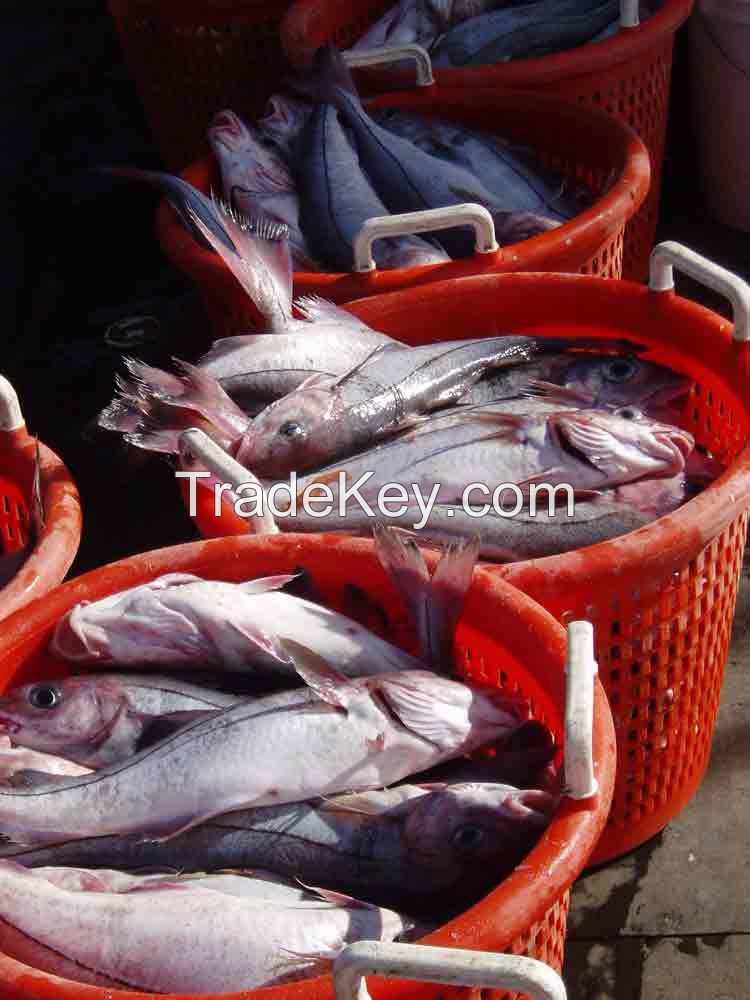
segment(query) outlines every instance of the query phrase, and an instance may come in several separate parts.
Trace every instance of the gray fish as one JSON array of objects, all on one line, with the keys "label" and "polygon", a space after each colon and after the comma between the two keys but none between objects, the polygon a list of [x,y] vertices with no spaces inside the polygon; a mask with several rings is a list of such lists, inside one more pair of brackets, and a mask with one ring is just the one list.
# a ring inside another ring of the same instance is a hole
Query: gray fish
[{"label": "gray fish", "polygon": [[[490,370],[509,368],[549,352],[560,353],[571,348],[597,346],[602,342],[581,339],[506,335],[442,345],[405,352],[375,351],[371,357],[339,380],[319,379],[311,380],[287,396],[271,404],[252,421],[237,448],[236,459],[258,475],[277,478],[316,467],[367,448],[419,420],[423,415],[457,401]],[[373,393],[373,381],[384,387]]]},{"label": "gray fish", "polygon": [[14,688],[0,698],[0,731],[10,735],[14,745],[54,754],[88,767],[98,768],[133,756],[139,748],[202,715],[238,703],[243,699],[156,675],[107,674],[76,676],[43,681]]},{"label": "gray fish", "polygon": [[444,34],[436,43],[431,53],[433,64],[436,68],[471,65],[487,65],[516,59],[533,57],[574,47],[586,43],[619,17],[619,0],[538,0],[538,2],[509,6],[463,22]]},{"label": "gray fish", "polygon": [[139,870],[215,871],[225,869],[266,869],[309,885],[319,885],[418,913],[448,907],[455,910],[497,884],[528,851],[551,818],[557,801],[548,792],[471,779],[472,762],[465,762],[468,776],[463,782],[402,785],[388,789],[332,797],[325,801],[302,802],[235,812],[218,817],[168,841],[156,844],[137,835],[100,837],[61,843],[38,849],[3,848],[0,854],[31,868],[50,865]]},{"label": "gray fish", "polygon": [[152,839],[166,840],[220,814],[245,808],[287,803],[349,790],[362,791],[395,783],[408,775],[508,736],[529,717],[529,705],[519,698],[419,670],[347,680],[299,646],[291,648],[296,663],[309,687],[265,697],[220,711],[208,720],[196,722],[125,762],[76,778],[46,778],[36,787],[17,789],[0,788],[0,829],[17,843],[48,844],[72,838],[138,833]]},{"label": "gray fish", "polygon": [[283,157],[288,165],[292,165],[293,154],[299,137],[315,107],[309,102],[297,100],[284,94],[274,94],[268,100],[264,117],[258,120],[257,126]]},{"label": "gray fish", "polygon": [[[328,43],[317,52],[314,69],[307,79],[300,80],[299,86],[320,100],[335,105],[354,133],[361,163],[379,196],[393,213],[404,213],[466,203],[478,203],[497,215],[496,228],[507,230],[513,221],[474,174],[460,165],[434,157],[376,124],[366,113],[356,92],[349,72],[339,52]],[[459,226],[438,232],[435,236],[452,258],[467,257],[473,252],[474,240],[470,227]]]},{"label": "gray fish", "polygon": [[[353,267],[353,241],[367,219],[389,215],[388,210],[361,169],[358,156],[340,124],[336,110],[331,104],[318,104],[299,138],[305,153],[297,158],[295,173],[302,199],[302,221],[315,253],[333,270],[349,272]],[[374,241],[372,252],[375,262],[382,269],[405,268],[446,262],[451,259],[441,250],[417,236],[402,236]]]}]

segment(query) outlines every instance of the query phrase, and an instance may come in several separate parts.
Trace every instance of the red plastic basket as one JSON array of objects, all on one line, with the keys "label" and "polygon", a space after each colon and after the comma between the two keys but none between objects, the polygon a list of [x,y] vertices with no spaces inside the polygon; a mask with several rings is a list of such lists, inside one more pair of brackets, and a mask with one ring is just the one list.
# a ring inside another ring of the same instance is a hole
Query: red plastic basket
[{"label": "red plastic basket", "polygon": [[[633,127],[646,144],[651,158],[652,176],[650,195],[626,228],[622,275],[632,280],[644,280],[656,232],[667,123],[675,31],[689,18],[693,0],[663,0],[660,10],[637,27],[624,29],[612,38],[561,53],[489,66],[434,70],[438,88],[467,88],[472,93],[478,88],[507,89],[528,89],[572,98],[584,105],[599,105]],[[349,47],[391,4],[391,0],[351,0],[346,4],[328,0],[297,0],[290,7],[281,24],[283,46],[291,63],[298,67],[307,65],[319,45],[333,40],[341,49]],[[404,74],[383,75],[380,70],[377,77],[362,75],[367,84],[380,80],[380,87],[404,86]]]},{"label": "red plastic basket", "polygon": [[[707,766],[732,627],[750,508],[750,448],[746,443],[750,429],[750,345],[744,338],[750,334],[750,287],[676,244],[663,244],[654,251],[654,286],[662,286],[660,262],[670,258],[697,279],[706,278],[743,306],[736,316],[736,336],[728,320],[667,290],[657,291],[632,283],[569,275],[477,276],[348,304],[347,309],[377,328],[412,344],[518,330],[533,334],[625,337],[650,346],[647,356],[697,380],[683,414],[682,424],[729,469],[722,477],[679,510],[625,536],[569,553],[495,567],[493,571],[535,598],[562,621],[581,616],[595,623],[601,678],[611,700],[618,741],[618,771],[611,814],[593,860],[601,863],[636,847],[660,831],[695,794]],[[248,524],[226,507],[219,518],[214,517],[212,491],[197,487],[196,524],[204,537],[246,533]],[[187,480],[179,480],[184,500],[188,504]]]},{"label": "red plastic basket", "polygon": [[[650,177],[648,152],[632,130],[604,113],[552,97],[525,93],[472,92],[452,91],[436,93],[429,87],[378,97],[377,106],[393,106],[453,120],[498,133],[535,149],[543,163],[589,184],[599,196],[592,206],[554,230],[490,253],[474,254],[472,258],[424,267],[350,274],[295,272],[294,294],[318,294],[339,303],[366,296],[471,274],[541,270],[590,273],[616,278],[621,276],[623,231],[626,223],[646,197]],[[174,264],[192,277],[201,293],[216,338],[230,335],[259,320],[256,310],[220,257],[198,246],[165,200],[159,207],[157,225],[161,247]],[[211,156],[191,165],[181,176],[205,192],[221,183]],[[601,193],[614,174],[615,180],[605,193]]]},{"label": "red plastic basket", "polygon": [[205,130],[216,111],[227,106],[253,116],[258,115],[288,68],[280,42],[279,23],[290,4],[288,0],[111,0],[108,7],[117,29],[128,68],[135,83],[152,130],[167,168],[177,171],[206,148]]},{"label": "red plastic basket", "polygon": [[[256,538],[229,538],[165,548],[110,564],[68,582],[5,623],[0,638],[0,683],[3,687],[61,673],[61,664],[46,651],[56,621],[79,600],[95,600],[169,572],[190,572],[207,578],[240,581],[259,575],[304,571],[326,605],[357,618],[351,597],[352,585],[363,590],[383,615],[368,615],[368,628],[376,617],[380,635],[413,650],[415,641],[398,596],[379,563],[372,542],[329,535],[290,535]],[[593,798],[577,802],[566,798],[536,847],[499,887],[470,909],[424,939],[424,944],[529,955],[561,970],[570,886],[587,862],[606,819],[614,778],[614,731],[604,692],[596,679],[594,698],[593,752],[594,772],[599,788]],[[531,699],[533,714],[548,725],[561,745],[564,736],[566,639],[564,630],[543,608],[492,574],[477,569],[456,636],[456,658],[465,674],[482,682],[520,692]],[[150,995],[74,984],[33,970],[6,956],[0,956],[0,994],[9,1000],[132,1000]],[[468,998],[468,990],[393,980],[372,989],[375,1000]],[[257,995],[268,1000],[330,1000],[333,994],[330,976],[261,990]],[[515,994],[493,993],[494,1000],[508,1000]],[[256,994],[249,991],[231,996],[245,1000]],[[427,552],[428,565],[435,566],[434,558]]]},{"label": "red plastic basket", "polygon": [[[76,555],[80,541],[82,519],[77,490],[69,472],[58,457],[40,442],[41,492],[46,527],[17,574],[0,590],[0,620],[5,618],[59,584],[64,578]],[[29,537],[31,500],[36,454],[36,442],[26,429],[15,392],[5,378],[0,378],[0,553],[12,553],[23,549]]]}]

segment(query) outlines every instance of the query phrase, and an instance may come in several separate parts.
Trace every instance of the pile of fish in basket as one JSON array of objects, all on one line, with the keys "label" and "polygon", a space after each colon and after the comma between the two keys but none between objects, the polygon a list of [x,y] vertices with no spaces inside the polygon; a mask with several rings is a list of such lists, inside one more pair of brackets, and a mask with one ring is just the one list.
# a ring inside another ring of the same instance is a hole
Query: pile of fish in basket
[{"label": "pile of fish in basket", "polygon": [[[180,359],[169,372],[132,359],[98,425],[134,447],[179,460],[182,470],[210,468],[198,488],[215,488],[218,505],[241,511],[255,531],[334,532],[371,536],[418,629],[419,655],[411,654],[338,612],[297,593],[294,573],[231,583],[176,572],[73,608],[58,621],[49,647],[60,674],[10,689],[0,700],[0,831],[0,950],[39,969],[90,984],[160,992],[249,990],[319,975],[351,940],[412,941],[469,907],[523,861],[554,816],[563,793],[554,739],[523,697],[461,678],[453,661],[453,636],[477,559],[508,562],[574,550],[624,534],[678,508],[724,471],[679,423],[692,380],[646,359],[638,342],[478,329],[449,340],[412,348],[318,297],[293,300],[292,269],[352,269],[354,237],[371,217],[475,202],[490,212],[500,244],[545,231],[580,211],[590,196],[495,137],[392,109],[370,114],[354,90],[341,54],[329,44],[293,94],[280,91],[257,126],[223,109],[207,131],[224,191],[209,198],[178,177],[151,172],[118,170],[160,185],[196,241],[220,255],[266,324],[219,341],[196,364]],[[439,4],[395,7],[354,47],[428,41],[437,66],[522,57],[554,48],[537,15],[542,6],[566,28],[554,45],[582,45],[615,30],[617,3],[552,4],[545,0],[487,12],[487,4],[454,4],[448,31]],[[380,239],[374,255],[380,269],[413,267],[468,256],[473,244],[466,227]],[[265,502],[276,487],[288,486],[288,499],[326,500],[272,516],[242,507],[248,485]],[[415,540],[444,550],[431,578]]]}]

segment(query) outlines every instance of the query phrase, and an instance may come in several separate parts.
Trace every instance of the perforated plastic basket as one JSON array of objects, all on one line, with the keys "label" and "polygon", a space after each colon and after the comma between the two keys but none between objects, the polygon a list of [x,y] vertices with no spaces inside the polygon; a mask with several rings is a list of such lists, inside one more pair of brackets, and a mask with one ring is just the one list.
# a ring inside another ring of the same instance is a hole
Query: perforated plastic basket
[{"label": "perforated plastic basket", "polygon": [[[618,738],[618,771],[612,809],[593,861],[601,862],[629,851],[660,831],[695,794],[707,766],[730,638],[750,509],[750,342],[750,286],[678,244],[667,243],[654,249],[650,287],[583,276],[530,274],[471,277],[348,304],[348,309],[376,328],[413,344],[519,330],[532,334],[624,337],[648,346],[646,357],[694,377],[695,385],[680,422],[728,468],[723,476],[677,511],[625,536],[569,553],[495,567],[493,571],[530,594],[562,621],[583,616],[595,623],[601,678],[610,698]],[[674,294],[671,263],[728,296],[735,306],[735,326],[715,313]],[[247,532],[247,524],[227,507],[215,518],[212,491],[198,487],[195,521],[204,536]],[[184,499],[188,502],[187,480],[179,480]]]},{"label": "perforated plastic basket", "polygon": [[[592,206],[554,230],[492,252],[475,253],[471,258],[418,268],[350,273],[295,272],[294,289],[297,295],[315,293],[340,303],[361,297],[469,274],[540,270],[591,273],[617,278],[621,273],[624,225],[647,196],[650,174],[647,150],[630,128],[598,110],[583,108],[547,95],[452,90],[437,93],[427,86],[379,97],[378,106],[394,106],[456,121],[501,135],[537,150],[543,163],[590,185],[598,195]],[[158,209],[157,227],[161,247],[174,264],[193,278],[201,293],[216,338],[231,335],[258,321],[257,311],[219,256],[200,247],[180,222],[175,212],[165,200]],[[221,187],[211,156],[192,164],[181,176],[204,192]],[[369,245],[363,244],[365,263],[369,255]]]},{"label": "perforated plastic basket", "polygon": [[[14,576],[0,590],[0,620],[59,584],[64,578],[76,555],[80,541],[82,519],[77,490],[70,474],[61,461],[50,449],[39,443],[41,494],[46,526],[25,561]],[[9,554],[23,550],[29,540],[31,503],[36,454],[36,442],[26,428],[15,391],[7,380],[0,376],[0,554]]]},{"label": "perforated plastic basket", "polygon": [[[207,578],[237,581],[270,574],[305,571],[314,590],[328,606],[361,620],[363,602],[352,598],[363,591],[376,614],[368,614],[366,624],[388,639],[413,651],[416,641],[395,590],[380,565],[371,541],[324,535],[227,538],[162,549],[122,560],[71,580],[5,623],[0,636],[0,683],[3,687],[61,673],[61,664],[46,651],[56,620],[80,600],[94,600],[169,572],[190,572]],[[534,957],[559,970],[562,965],[570,885],[585,866],[606,819],[614,777],[614,730],[604,691],[590,670],[578,674],[574,656],[568,662],[570,690],[588,689],[588,726],[582,725],[584,751],[599,789],[581,788],[578,800],[566,797],[535,848],[501,885],[469,910],[423,939],[425,944],[476,950],[507,952]],[[566,634],[560,625],[540,606],[492,574],[477,569],[456,634],[456,660],[465,675],[498,687],[520,692],[531,700],[533,715],[549,726],[566,755],[566,781],[574,783],[564,736],[575,732],[566,713]],[[148,995],[79,985],[34,971],[6,956],[0,956],[0,994],[9,1000],[134,1000]],[[457,988],[446,989],[394,979],[372,990],[376,1000],[468,1000],[469,990]],[[271,1000],[330,1000],[333,992],[331,976],[265,989],[258,995]],[[498,1000],[516,995],[502,991],[491,995]],[[231,996],[245,1000],[255,994],[248,991]],[[436,561],[426,552],[429,567]]]},{"label": "perforated plastic basket", "polygon": [[117,29],[128,68],[138,90],[147,117],[167,168],[177,171],[206,148],[205,130],[215,112],[227,106],[253,116],[261,113],[265,103],[288,68],[280,43],[279,24],[290,0],[109,0],[108,7]]},{"label": "perforated plastic basket", "polygon": [[[626,23],[636,23],[609,39],[564,52],[490,66],[435,70],[436,88],[466,88],[470,93],[478,88],[505,89],[529,89],[572,98],[582,104],[601,106],[634,128],[649,149],[653,173],[650,194],[636,216],[627,225],[624,249],[623,276],[638,281],[645,279],[656,230],[670,91],[672,57],[675,33],[691,13],[692,0],[663,0],[659,10],[640,25],[632,14],[637,4],[623,3],[630,15]],[[346,4],[333,0],[296,0],[285,15],[281,27],[284,49],[294,66],[305,66],[320,45],[332,40],[343,50],[356,41],[391,5],[391,0],[350,0]],[[379,70],[377,79],[369,73],[361,79],[370,84],[387,79],[387,88],[404,85],[403,73],[384,78]]]}]

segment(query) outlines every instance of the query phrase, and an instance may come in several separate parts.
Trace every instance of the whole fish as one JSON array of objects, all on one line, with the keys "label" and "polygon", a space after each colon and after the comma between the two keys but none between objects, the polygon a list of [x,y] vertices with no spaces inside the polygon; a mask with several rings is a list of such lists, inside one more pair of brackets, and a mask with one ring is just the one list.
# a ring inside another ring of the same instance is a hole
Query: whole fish
[{"label": "whole fish", "polygon": [[[370,218],[387,216],[389,212],[360,166],[359,157],[339,122],[336,109],[331,104],[318,104],[312,114],[299,140],[305,154],[296,157],[295,174],[302,201],[302,221],[315,253],[333,270],[350,272],[353,268],[353,241],[365,222]],[[414,267],[450,261],[448,255],[420,237],[407,235],[378,240],[373,244],[372,253],[377,266],[383,269]]]},{"label": "whole fish", "polygon": [[247,218],[267,218],[288,227],[292,260],[297,270],[319,270],[310,253],[300,225],[300,205],[292,174],[277,152],[265,142],[259,130],[248,125],[230,109],[216,113],[208,129],[208,139],[220,168],[225,198],[229,204]]},{"label": "whole fish", "polygon": [[349,680],[307,651],[294,646],[297,667],[309,686],[268,696],[218,712],[212,718],[191,724],[127,761],[78,778],[46,778],[38,787],[19,789],[0,788],[0,828],[8,838],[22,844],[49,844],[73,838],[138,833],[147,839],[166,840],[220,814],[245,808],[302,801],[315,796],[385,787],[418,771],[508,736],[529,718],[529,706],[522,698],[448,679],[427,671],[407,671]]},{"label": "whole fish", "polygon": [[492,64],[516,59],[533,57],[574,47],[586,43],[619,17],[619,0],[537,0],[537,2],[508,6],[462,22],[444,34],[436,43],[431,52],[432,63],[436,68]]},{"label": "whole fish", "polygon": [[584,207],[582,200],[562,194],[568,185],[565,177],[546,170],[537,162],[532,150],[513,146],[491,134],[468,129],[458,124],[404,112],[396,107],[370,110],[371,116],[388,130],[413,142],[426,152],[461,165],[473,171],[502,207],[509,211],[522,211],[539,214],[558,222],[569,220]]},{"label": "whole fish", "polygon": [[268,100],[264,117],[258,120],[257,126],[284,158],[287,164],[291,165],[293,154],[298,138],[314,108],[311,103],[298,100],[284,94],[274,94]]},{"label": "whole fish", "polygon": [[[367,448],[419,420],[423,415],[456,402],[490,370],[510,368],[549,352],[559,354],[570,348],[596,346],[602,342],[552,337],[528,337],[507,335],[476,340],[436,345],[404,352],[377,351],[341,379],[311,379],[289,395],[269,405],[250,424],[236,449],[237,460],[258,475],[279,478],[293,471],[303,471]],[[383,387],[374,391],[373,382]]]},{"label": "whole fish", "polygon": [[131,988],[159,993],[206,993],[239,991],[306,977],[330,969],[331,963],[348,942],[356,940],[393,940],[414,928],[413,922],[394,912],[321,890],[309,893],[306,899],[268,901],[200,887],[200,879],[151,881],[126,891],[67,889],[10,861],[0,862],[0,944],[4,951],[23,961],[33,954],[33,967],[77,981]]},{"label": "whole fish", "polygon": [[[94,769],[128,758],[138,750],[185,724],[214,711],[240,702],[242,698],[155,675],[97,674],[46,680],[14,688],[0,698],[0,732],[8,733],[16,746],[54,754]],[[143,646],[148,649],[154,635],[142,631]]]},{"label": "whole fish", "polygon": [[[302,802],[235,812],[218,817],[163,843],[147,842],[137,835],[101,837],[71,841],[37,849],[2,848],[2,854],[28,867],[55,865],[181,871],[263,868],[307,884],[318,884],[421,914],[474,901],[495,885],[528,852],[553,815],[558,800],[547,792],[532,789],[523,790],[491,781],[476,781],[467,776],[465,781],[400,786],[352,795],[339,795],[322,802]],[[475,762],[465,762],[468,775]]]},{"label": "whole fish", "polygon": [[[462,166],[430,155],[409,142],[381,127],[367,115],[356,92],[349,71],[340,54],[330,43],[316,53],[314,69],[307,78],[299,80],[299,86],[318,100],[333,104],[353,131],[361,163],[379,196],[393,213],[402,213],[468,203],[480,203],[495,217],[498,242],[520,238],[536,227],[536,233],[556,224],[552,221],[534,222],[527,213],[508,213],[473,173]],[[474,240],[471,230],[464,225],[436,232],[436,238],[452,258],[467,257],[473,252]]]},{"label": "whole fish", "polygon": [[91,665],[142,666],[183,669],[266,672],[283,682],[299,682],[293,659],[285,646],[288,641],[313,648],[341,673],[352,676],[420,669],[420,661],[340,613],[277,589],[292,580],[292,576],[269,577],[238,584],[205,579],[189,574],[173,573],[94,601],[77,604],[57,622],[49,651],[71,663]]},{"label": "whole fish", "polygon": [[[472,408],[465,419],[456,419],[452,411],[435,415],[422,425],[363,453],[298,479],[296,485],[298,499],[314,485],[325,485],[330,491],[327,501],[344,504],[343,477],[348,491],[357,483],[357,494],[349,494],[357,502],[374,501],[383,487],[396,483],[443,503],[461,503],[464,492],[471,484],[481,483],[491,492],[501,484],[514,484],[522,489],[540,483],[552,485],[567,484],[576,492],[599,490],[648,477],[667,478],[682,472],[695,443],[691,434],[677,427],[649,420],[632,407],[613,411],[589,410],[513,414],[492,406]],[[293,520],[298,525],[303,519],[303,506],[297,504]]]}]

